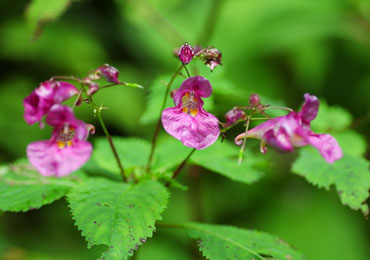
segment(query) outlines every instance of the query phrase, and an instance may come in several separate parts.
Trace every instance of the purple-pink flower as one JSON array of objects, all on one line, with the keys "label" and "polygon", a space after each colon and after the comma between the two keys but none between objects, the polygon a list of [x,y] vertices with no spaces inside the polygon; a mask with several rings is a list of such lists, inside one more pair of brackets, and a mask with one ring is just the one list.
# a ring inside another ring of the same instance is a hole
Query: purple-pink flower
[{"label": "purple-pink flower", "polygon": [[51,139],[47,140],[37,141],[29,144],[27,148],[27,155],[30,162],[43,176],[51,176],[62,177],[80,168],[90,157],[92,150],[92,145],[86,141],[90,131],[94,130],[93,126],[76,119],[70,107],[58,104],[54,104],[50,109],[46,117],[47,124],[54,127]]},{"label": "purple-pink flower", "polygon": [[289,152],[293,151],[294,147],[299,147],[307,145],[311,145],[318,149],[321,154],[327,162],[332,163],[342,157],[342,151],[335,138],[328,134],[315,134],[310,128],[310,122],[317,116],[319,105],[319,101],[317,97],[309,94],[304,94],[305,101],[300,112],[296,112],[294,111],[285,116],[277,117],[269,120],[261,124],[245,133],[238,135],[235,139],[236,144],[240,145],[243,138],[256,138],[261,140],[261,152],[266,153],[267,151],[266,144],[272,147],[279,152]]},{"label": "purple-pink flower", "polygon": [[59,104],[70,98],[72,96],[78,93],[78,89],[70,83],[61,81],[55,81],[49,80],[41,83],[39,87],[34,90],[30,95],[25,98],[23,102],[24,106],[24,118],[27,123],[31,125],[39,121],[41,129],[44,126],[41,120],[44,115],[48,113],[49,109],[55,104]]},{"label": "purple-pink flower", "polygon": [[173,98],[176,106],[165,109],[162,113],[162,123],[165,130],[171,135],[182,142],[186,146],[198,149],[203,149],[213,144],[217,139],[220,133],[218,118],[207,112],[203,108],[203,102],[201,98],[206,98],[210,96],[212,92],[212,87],[210,83],[206,78],[200,76],[196,76],[187,79],[183,82],[179,89],[173,92]]}]

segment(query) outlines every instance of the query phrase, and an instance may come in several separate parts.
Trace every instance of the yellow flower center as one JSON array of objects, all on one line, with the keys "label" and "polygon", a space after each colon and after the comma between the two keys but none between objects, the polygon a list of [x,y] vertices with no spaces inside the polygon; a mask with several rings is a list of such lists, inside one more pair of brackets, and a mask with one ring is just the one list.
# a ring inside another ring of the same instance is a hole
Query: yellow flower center
[{"label": "yellow flower center", "polygon": [[62,129],[61,129],[56,140],[56,142],[59,148],[63,148],[68,147],[72,145],[72,140],[75,135],[75,131],[74,128],[67,125]]},{"label": "yellow flower center", "polygon": [[198,101],[196,97],[195,98],[194,93],[192,90],[191,92],[187,92],[182,98],[182,102],[183,112],[189,114],[187,115],[196,116],[198,112]]}]

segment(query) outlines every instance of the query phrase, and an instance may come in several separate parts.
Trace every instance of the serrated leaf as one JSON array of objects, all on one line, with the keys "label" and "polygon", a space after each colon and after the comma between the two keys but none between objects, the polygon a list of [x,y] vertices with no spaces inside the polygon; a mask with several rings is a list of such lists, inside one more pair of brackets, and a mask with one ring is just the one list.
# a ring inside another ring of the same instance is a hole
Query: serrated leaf
[{"label": "serrated leaf", "polygon": [[330,132],[336,132],[341,131],[347,128],[351,124],[352,118],[351,114],[348,111],[341,107],[335,106],[328,106],[324,101],[320,100],[320,104],[319,111],[317,116],[311,123],[311,128],[316,132],[323,132],[321,133]]},{"label": "serrated leaf", "polygon": [[272,235],[266,233],[238,228],[230,226],[213,225],[196,223],[188,223],[184,225],[188,232],[190,237],[198,240],[198,246],[203,255],[206,259],[213,260],[235,259],[252,260],[295,260],[304,259],[303,255],[299,252],[291,247],[288,243]]},{"label": "serrated leaf", "polygon": [[44,205],[59,199],[65,195],[69,190],[75,186],[79,178],[76,174],[74,174],[64,178],[46,177],[39,174],[31,165],[24,163],[19,163],[8,166],[2,166],[0,169],[0,210],[5,211],[14,211],[12,212],[26,211],[39,208]]},{"label": "serrated leaf", "polygon": [[59,18],[66,10],[69,7],[73,0],[32,0],[26,12],[26,17],[30,27],[33,33],[37,38],[41,32],[42,28],[45,24],[45,23],[53,21]]},{"label": "serrated leaf", "polygon": [[321,156],[318,151],[311,147],[305,147],[300,150],[298,159],[293,163],[292,170],[293,172],[306,178],[312,184],[329,189],[331,185],[335,185],[341,200],[344,205],[348,205],[351,209],[360,210],[366,215],[368,214],[368,206],[365,202],[369,196],[370,180],[369,161],[349,153],[344,152],[343,158],[338,160],[332,164],[327,163]]},{"label": "serrated leaf", "polygon": [[161,215],[167,204],[169,195],[166,188],[161,184],[155,181],[151,180],[144,181],[138,184],[131,185],[109,181],[105,179],[96,178],[84,183],[69,194],[68,199],[73,217],[79,229],[88,242],[88,247],[95,245],[104,245],[108,246],[108,250],[103,253],[101,259],[118,260],[126,259],[142,244],[153,234],[155,222],[161,219]]},{"label": "serrated leaf", "polygon": [[258,168],[261,166],[266,166],[267,162],[266,157],[264,158],[258,155],[255,155],[250,152],[245,151],[244,160],[242,164],[238,165],[237,159],[239,151],[239,147],[235,145],[226,142],[220,143],[219,141],[211,146],[203,150],[196,151],[190,159],[191,162],[229,178],[233,180],[249,184],[255,182],[261,178],[265,174]]}]

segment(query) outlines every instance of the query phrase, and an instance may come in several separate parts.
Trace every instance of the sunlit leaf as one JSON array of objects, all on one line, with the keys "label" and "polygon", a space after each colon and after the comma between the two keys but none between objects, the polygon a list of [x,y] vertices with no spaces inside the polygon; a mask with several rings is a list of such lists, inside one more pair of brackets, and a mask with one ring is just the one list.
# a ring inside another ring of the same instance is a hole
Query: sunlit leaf
[{"label": "sunlit leaf", "polygon": [[317,150],[311,147],[305,147],[300,150],[298,159],[294,163],[292,167],[293,172],[306,178],[311,183],[321,188],[329,189],[331,185],[335,185],[337,191],[343,204],[346,205],[355,210],[361,210],[364,214],[368,214],[368,206],[365,202],[369,196],[370,182],[370,178],[369,161],[357,156],[345,152],[343,158],[338,160],[332,164],[327,163],[321,156]]},{"label": "sunlit leaf", "polygon": [[139,246],[145,242],[147,238],[152,236],[155,229],[155,222],[161,219],[161,215],[167,204],[169,195],[166,188],[160,183],[150,180],[144,181],[138,184],[131,185],[109,181],[105,179],[95,178],[97,179],[91,179],[75,189],[69,194],[68,199],[73,217],[79,230],[81,230],[88,243],[89,248],[94,245],[105,245],[109,248],[102,254],[102,259],[119,260],[126,259],[136,251]]}]

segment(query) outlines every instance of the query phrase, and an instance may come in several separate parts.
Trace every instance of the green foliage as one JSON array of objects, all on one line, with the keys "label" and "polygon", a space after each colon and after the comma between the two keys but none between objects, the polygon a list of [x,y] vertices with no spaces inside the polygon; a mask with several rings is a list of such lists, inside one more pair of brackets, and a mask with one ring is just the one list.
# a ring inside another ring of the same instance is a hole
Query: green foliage
[{"label": "green foliage", "polygon": [[68,178],[63,178],[45,177],[39,174],[31,165],[24,163],[19,163],[6,166],[2,166],[0,169],[0,210],[5,211],[12,211],[16,212],[23,211],[27,211],[31,209],[37,209],[46,204],[48,204],[63,197],[68,191],[76,185],[76,182],[81,179],[75,174],[70,175]]},{"label": "green foliage", "polygon": [[351,125],[352,117],[348,111],[341,107],[335,106],[328,106],[325,101],[320,100],[319,112],[316,118],[312,122],[312,129],[319,132],[328,132],[341,131],[349,127],[350,123]]},{"label": "green foliage", "polygon": [[332,164],[327,163],[322,157],[317,150],[311,147],[305,147],[300,150],[298,159],[294,163],[292,167],[292,171],[304,177],[311,183],[321,188],[329,189],[331,185],[335,185],[337,191],[343,204],[348,205],[351,209],[360,210],[367,216],[369,210],[366,201],[369,196],[370,182],[370,172],[369,167],[370,163],[362,157],[366,151],[367,146],[366,141],[362,136],[355,132],[347,129],[351,123],[352,117],[348,111],[340,107],[329,107],[325,102],[321,102],[317,118],[312,123],[312,127],[315,131],[322,132],[331,132],[338,142],[343,151],[343,157]]},{"label": "green foliage", "polygon": [[103,244],[109,246],[108,250],[103,253],[102,259],[116,260],[126,259],[142,244],[153,234],[155,221],[161,219],[161,215],[167,204],[169,195],[166,188],[160,183],[150,180],[144,181],[138,184],[131,185],[109,181],[105,179],[91,179],[75,189],[69,194],[68,199],[73,217],[78,227],[88,242],[88,247]]},{"label": "green foliage", "polygon": [[260,155],[256,155],[246,151],[244,155],[244,160],[241,165],[238,165],[237,158],[239,151],[239,147],[226,141],[222,143],[218,142],[203,150],[196,151],[190,159],[193,163],[215,172],[236,181],[250,184],[260,179],[265,174],[258,167],[264,166],[266,167],[268,163],[266,159],[268,157],[263,157]]},{"label": "green foliage", "polygon": [[41,33],[42,28],[45,24],[45,23],[53,21],[59,18],[66,10],[69,7],[73,0],[32,0],[27,10],[26,15],[27,20],[32,31],[36,37]]},{"label": "green foliage", "polygon": [[369,167],[370,163],[366,160],[360,157],[354,156],[345,152],[343,158],[338,160],[332,164],[327,163],[321,156],[318,151],[311,147],[306,147],[301,149],[298,159],[294,163],[292,167],[293,172],[306,178],[312,184],[329,189],[330,185],[335,185],[342,202],[344,204],[355,210],[360,209],[364,214],[368,215],[368,206],[365,201],[369,197],[370,181],[370,174]]},{"label": "green foliage", "polygon": [[184,225],[188,232],[190,237],[198,240],[198,245],[200,250],[205,257],[210,260],[238,259],[253,260],[295,260],[304,259],[303,255],[294,249],[286,242],[276,237],[266,233],[242,229],[230,226],[220,226],[207,224],[193,223],[189,223]]},{"label": "green foliage", "polygon": [[[145,166],[148,159],[150,148],[149,142],[143,139],[135,138],[126,138],[114,137],[113,141],[125,170],[129,172],[133,171],[136,167],[141,166]],[[95,148],[93,154],[93,158],[97,163],[101,167],[114,173],[120,174],[119,169],[108,142],[106,138],[102,137],[97,139],[95,143]]]}]

